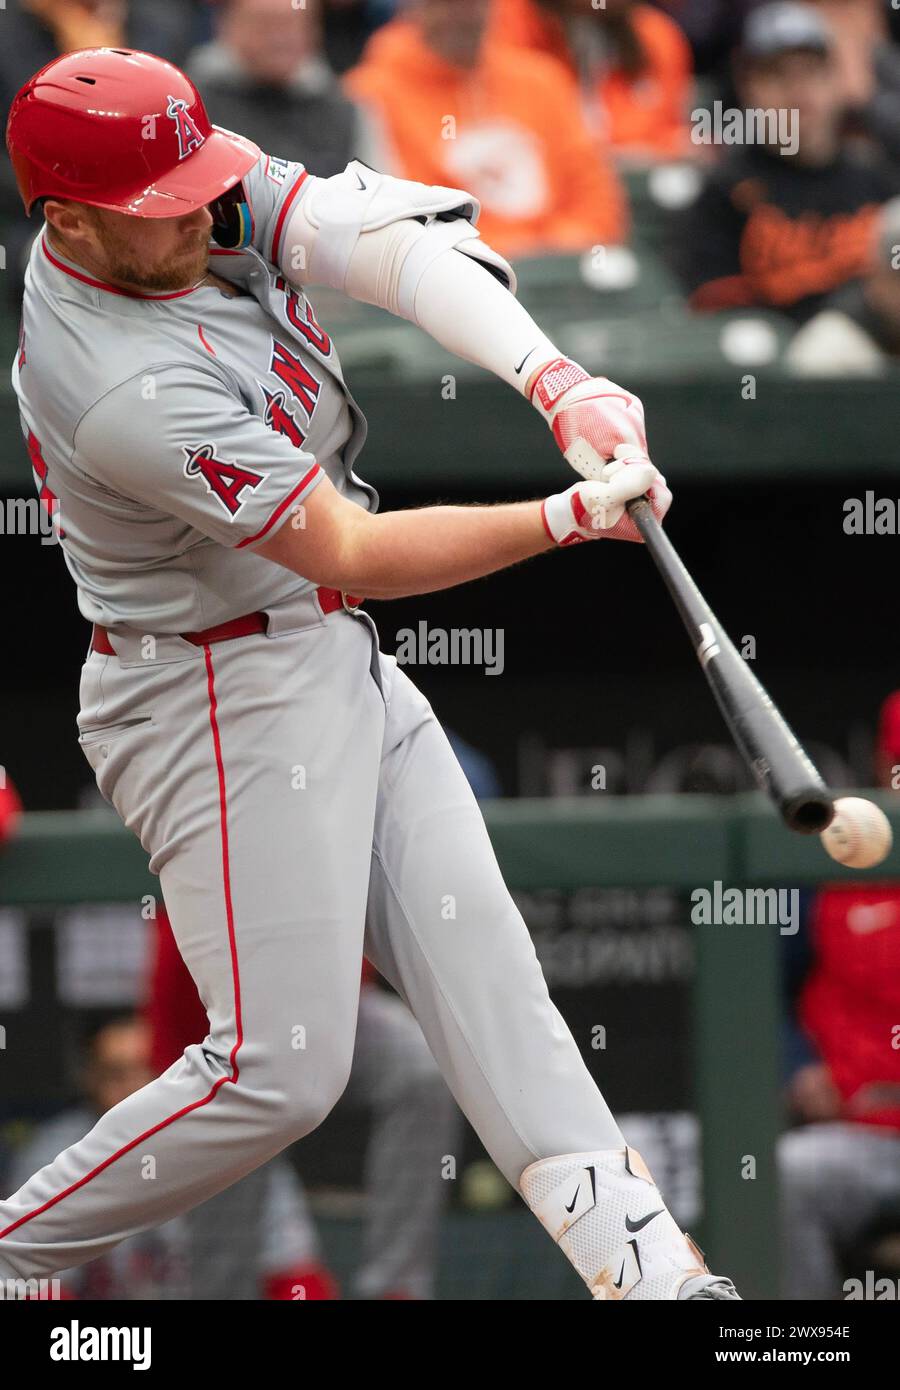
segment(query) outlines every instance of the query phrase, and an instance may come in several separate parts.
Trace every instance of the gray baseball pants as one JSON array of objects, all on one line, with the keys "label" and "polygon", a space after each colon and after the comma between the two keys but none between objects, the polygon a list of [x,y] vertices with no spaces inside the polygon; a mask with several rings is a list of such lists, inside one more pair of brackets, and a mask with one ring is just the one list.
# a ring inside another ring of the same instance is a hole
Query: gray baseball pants
[{"label": "gray baseball pants", "polygon": [[88,654],[81,681],[80,739],[101,791],[140,840],[159,879],[177,942],[209,1015],[211,1033],[157,1079],[107,1112],[88,1134],[0,1203],[0,1277],[39,1277],[86,1262],[131,1234],[174,1217],[226,1187],[320,1124],[347,1085],[353,1055],[362,951],[408,1003],[454,1096],[511,1184],[535,1158],[622,1146],[622,1137],[546,987],[527,929],[503,882],[475,798],[428,703],[393,659],[379,654],[372,620],[341,610],[325,617],[311,593],[271,611],[268,632],[198,647],[180,638],[113,633],[116,656]]}]

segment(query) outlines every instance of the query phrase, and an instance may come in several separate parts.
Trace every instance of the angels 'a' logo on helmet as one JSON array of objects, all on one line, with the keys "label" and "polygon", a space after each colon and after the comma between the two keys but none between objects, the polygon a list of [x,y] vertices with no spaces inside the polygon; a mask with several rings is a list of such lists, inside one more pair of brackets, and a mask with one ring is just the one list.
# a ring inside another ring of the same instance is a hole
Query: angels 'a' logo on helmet
[{"label": "angels 'a' logo on helmet", "polygon": [[193,150],[198,149],[205,143],[205,137],[188,111],[188,105],[185,99],[168,96],[167,116],[174,121],[179,145],[179,161],[185,159]]}]

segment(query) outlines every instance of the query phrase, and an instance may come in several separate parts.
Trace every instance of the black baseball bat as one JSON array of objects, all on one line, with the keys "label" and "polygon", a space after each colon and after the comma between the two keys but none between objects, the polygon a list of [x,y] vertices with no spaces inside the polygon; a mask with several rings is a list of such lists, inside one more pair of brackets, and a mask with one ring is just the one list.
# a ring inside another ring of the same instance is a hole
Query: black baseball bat
[{"label": "black baseball bat", "polygon": [[656,517],[646,496],[629,501],[627,509],[646,545],[681,616],[702,669],[736,745],[760,788],[772,799],[789,829],[806,834],[819,833],[830,824],[834,814],[833,798],[812,761],[798,741],[775,704],[734,647]]}]

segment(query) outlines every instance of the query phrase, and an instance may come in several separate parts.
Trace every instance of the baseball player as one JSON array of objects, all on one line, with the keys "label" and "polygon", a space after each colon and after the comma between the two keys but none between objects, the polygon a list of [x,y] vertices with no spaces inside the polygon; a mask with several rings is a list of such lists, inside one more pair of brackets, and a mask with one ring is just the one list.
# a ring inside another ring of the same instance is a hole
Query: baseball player
[{"label": "baseball player", "polygon": [[[169,1219],[232,1183],[317,1126],[342,1093],[351,1063],[363,951],[409,1004],[452,1091],[493,1158],[599,1299],[735,1299],[733,1284],[713,1275],[671,1217],[640,1155],[628,1147],[549,995],[526,928],[503,884],[478,807],[430,706],[394,660],[379,653],[375,626],[357,596],[378,600],[448,588],[558,547],[601,538],[639,539],[623,503],[647,492],[662,519],[672,498],[648,458],[641,403],[562,356],[515,300],[512,269],[478,237],[476,201],[463,191],[388,178],[357,162],[327,180],[211,124],[195,86],[170,63],[132,50],[96,49],[60,57],[26,83],[11,106],[7,141],[26,210],[41,204],[45,223],[31,254],[14,380],[35,481],[56,522],[82,613],[94,627],[80,685],[79,740],[101,791],[151,856],[179,947],[210,1018],[210,1033],[162,1075],[106,1113],[89,1133],[0,1203],[0,1277],[38,1277],[86,1262],[129,1234]],[[377,513],[377,493],[355,472],[366,424],[343,379],[336,348],[305,293],[326,285],[413,321],[448,349],[494,372],[534,404],[580,479],[542,502]]]}]

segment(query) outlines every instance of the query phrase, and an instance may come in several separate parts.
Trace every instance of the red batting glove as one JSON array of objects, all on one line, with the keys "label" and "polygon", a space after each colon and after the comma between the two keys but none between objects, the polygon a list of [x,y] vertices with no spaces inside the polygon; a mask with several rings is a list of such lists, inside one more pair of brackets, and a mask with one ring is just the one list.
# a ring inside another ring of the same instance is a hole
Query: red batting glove
[{"label": "red batting glove", "polygon": [[[643,406],[639,398],[606,378],[593,378],[571,359],[557,358],[542,367],[529,385],[528,397],[548,423],[559,447],[570,464],[582,477],[596,480],[604,476],[604,470],[611,460],[618,459],[628,464],[649,461]],[[658,520],[662,521],[671,504],[672,497],[663,477],[659,473],[647,494]],[[642,538],[627,514],[613,533],[615,537],[639,542]]]}]

